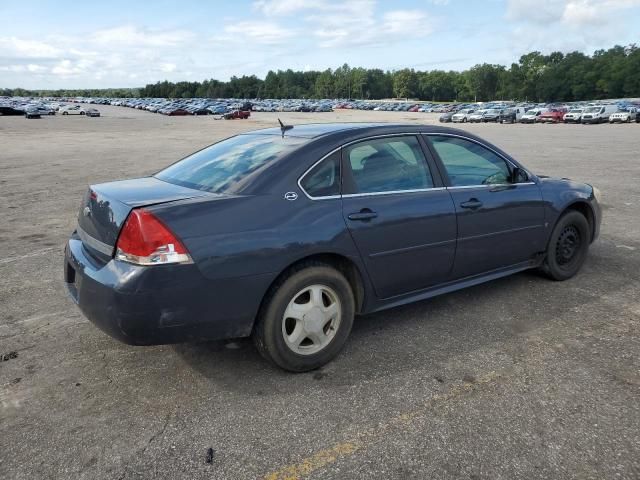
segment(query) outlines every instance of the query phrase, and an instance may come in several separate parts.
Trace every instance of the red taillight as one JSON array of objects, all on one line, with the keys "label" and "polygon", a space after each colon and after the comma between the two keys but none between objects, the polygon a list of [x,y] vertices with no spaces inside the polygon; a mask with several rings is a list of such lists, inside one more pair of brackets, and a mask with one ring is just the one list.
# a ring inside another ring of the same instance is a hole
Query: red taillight
[{"label": "red taillight", "polygon": [[149,265],[173,263],[190,263],[191,259],[187,250],[177,237],[152,213],[143,209],[136,209],[131,211],[123,227],[117,242],[116,255],[117,259],[140,265]]}]

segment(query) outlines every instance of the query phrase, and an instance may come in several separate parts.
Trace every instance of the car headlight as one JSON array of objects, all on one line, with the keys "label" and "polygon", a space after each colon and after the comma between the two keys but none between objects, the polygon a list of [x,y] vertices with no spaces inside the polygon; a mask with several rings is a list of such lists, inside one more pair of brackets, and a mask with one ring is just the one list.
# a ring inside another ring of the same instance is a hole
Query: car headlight
[{"label": "car headlight", "polygon": [[597,188],[596,187],[592,187],[593,189],[593,193],[595,198],[598,203],[601,203],[602,195],[601,191]]}]

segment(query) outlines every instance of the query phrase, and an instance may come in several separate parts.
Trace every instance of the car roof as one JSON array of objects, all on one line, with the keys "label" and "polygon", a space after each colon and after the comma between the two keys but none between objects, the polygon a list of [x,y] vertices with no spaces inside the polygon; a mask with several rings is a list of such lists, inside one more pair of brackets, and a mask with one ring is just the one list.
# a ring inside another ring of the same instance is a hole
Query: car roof
[{"label": "car roof", "polygon": [[[338,133],[350,133],[355,134],[365,130],[368,134],[374,134],[397,133],[399,129],[407,129],[413,132],[429,133],[430,132],[450,132],[455,129],[431,125],[417,124],[385,123],[339,123],[324,123],[293,125],[293,128],[285,132],[285,136],[312,139]],[[249,131],[241,135],[282,135],[282,131],[280,127],[276,127]]]}]

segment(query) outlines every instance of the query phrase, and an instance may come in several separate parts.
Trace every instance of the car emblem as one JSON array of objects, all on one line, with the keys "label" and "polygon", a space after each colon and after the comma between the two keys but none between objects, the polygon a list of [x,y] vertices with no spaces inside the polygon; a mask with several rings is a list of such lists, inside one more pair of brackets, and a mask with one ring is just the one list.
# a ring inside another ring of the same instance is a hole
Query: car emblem
[{"label": "car emblem", "polygon": [[91,210],[89,206],[85,206],[87,207],[84,207],[83,212],[84,216],[86,217],[90,216],[91,212]]},{"label": "car emblem", "polygon": [[294,192],[287,192],[286,194],[285,192],[284,199],[285,199],[289,201],[293,201],[297,199],[298,198],[298,194]]}]

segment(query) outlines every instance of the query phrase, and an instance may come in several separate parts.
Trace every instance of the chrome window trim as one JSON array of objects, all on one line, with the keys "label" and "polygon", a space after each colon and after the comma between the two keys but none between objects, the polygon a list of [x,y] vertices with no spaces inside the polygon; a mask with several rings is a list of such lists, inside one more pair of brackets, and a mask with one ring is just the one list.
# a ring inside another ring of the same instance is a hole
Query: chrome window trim
[{"label": "chrome window trim", "polygon": [[446,190],[446,187],[429,187],[431,188],[401,190],[378,192],[374,192],[351,194],[346,194],[342,195],[342,198],[353,198],[371,196],[388,195],[408,193],[426,192],[435,191],[439,191]]},{"label": "chrome window trim", "polygon": [[341,150],[342,146],[341,146],[334,149],[325,155],[317,161],[310,167],[298,178],[297,183],[299,189],[303,192],[305,196],[311,200],[327,200],[332,199],[341,198],[341,195],[335,195],[316,197],[309,195],[303,187],[301,183],[305,176],[319,164],[327,158],[337,152]]},{"label": "chrome window trim", "polygon": [[[449,133],[429,132],[403,132],[401,133],[381,134],[350,141],[334,149],[313,164],[299,177],[297,182],[299,189],[303,192],[305,196],[311,200],[329,200],[343,198],[353,198],[370,196],[387,195],[433,191],[465,189],[478,188],[487,188],[499,186],[535,185],[535,182],[526,182],[503,184],[475,185],[463,186],[434,187],[419,189],[400,190],[384,192],[375,192],[335,195],[316,197],[309,195],[302,186],[301,183],[305,176],[320,163],[330,156],[343,148],[359,142],[380,138],[415,135],[434,136],[446,136],[460,138],[477,144],[485,148],[493,153],[513,167],[518,166],[495,150],[481,142],[469,137],[462,135]],[[530,178],[533,176],[528,170],[520,166],[517,167],[524,170]]]},{"label": "chrome window trim", "polygon": [[81,240],[87,245],[105,255],[112,256],[113,254],[114,247],[102,242],[95,238],[91,236],[85,231],[77,224],[76,231]]},{"label": "chrome window trim", "polygon": [[457,186],[445,187],[449,190],[467,189],[486,188],[492,188],[504,186],[531,185],[535,185],[535,182],[520,182],[518,183],[512,183],[490,184],[471,185],[465,186]]},{"label": "chrome window trim", "polygon": [[301,182],[304,178],[314,167],[333,154],[338,151],[353,144],[379,138],[406,136],[417,136],[421,135],[421,132],[400,132],[402,133],[381,134],[353,140],[334,149],[325,155],[310,167],[299,177],[297,182],[298,186],[305,196],[311,200],[327,200],[341,198],[347,198],[364,196],[385,195],[404,193],[410,193],[437,190],[443,190],[447,187],[435,187],[420,189],[401,190],[385,192],[375,192],[352,194],[346,194],[316,197],[309,195],[302,186]]},{"label": "chrome window trim", "polygon": [[[444,133],[430,132],[428,133],[422,133],[422,135],[429,136],[445,136],[459,138],[466,140],[481,146],[485,148],[493,153],[513,167],[520,168],[525,171],[530,178],[534,175],[525,168],[514,164],[514,163],[503,155],[492,148],[481,142],[472,138],[463,135],[448,133]],[[503,184],[506,185],[512,185],[527,184],[531,183],[535,184],[535,182],[523,182],[525,183]],[[452,188],[462,188],[460,187],[449,187]]]}]

